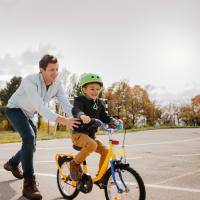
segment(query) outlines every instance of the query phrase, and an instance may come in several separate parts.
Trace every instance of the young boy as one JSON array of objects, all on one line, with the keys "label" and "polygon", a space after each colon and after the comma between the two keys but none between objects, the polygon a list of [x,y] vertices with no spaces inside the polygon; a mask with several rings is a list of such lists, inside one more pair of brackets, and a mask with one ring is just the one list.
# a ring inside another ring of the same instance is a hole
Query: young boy
[{"label": "young boy", "polygon": [[98,75],[94,74],[84,74],[80,80],[80,84],[82,95],[75,98],[74,102],[74,106],[72,109],[72,113],[74,117],[80,118],[82,122],[79,128],[75,128],[72,132],[72,140],[73,144],[81,148],[81,150],[70,163],[70,171],[71,177],[74,181],[78,181],[80,177],[81,173],[80,169],[80,165],[86,158],[90,153],[95,152],[100,154],[99,170],[98,174],[100,170],[108,153],[108,149],[100,140],[95,137],[95,133],[97,132],[98,127],[91,126],[91,118],[99,119],[103,122],[112,125],[116,125],[118,122],[109,116],[108,116],[103,105],[101,101],[98,97],[103,87],[103,83],[101,79]]}]

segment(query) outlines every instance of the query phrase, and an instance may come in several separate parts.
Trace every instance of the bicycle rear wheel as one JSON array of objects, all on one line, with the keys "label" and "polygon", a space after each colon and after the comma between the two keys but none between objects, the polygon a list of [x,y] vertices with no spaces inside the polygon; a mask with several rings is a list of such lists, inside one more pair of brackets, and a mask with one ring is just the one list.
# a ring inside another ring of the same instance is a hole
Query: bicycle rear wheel
[{"label": "bicycle rear wheel", "polygon": [[66,179],[61,175],[59,169],[57,171],[57,184],[60,192],[65,199],[72,199],[76,197],[79,193],[79,191],[76,187],[76,184],[73,183],[69,175],[70,175],[70,173],[69,162],[74,158],[70,157],[61,157],[59,160],[59,164],[62,172],[66,177]]},{"label": "bicycle rear wheel", "polygon": [[[133,169],[128,166],[116,166],[115,169],[115,176],[118,186],[122,189],[122,193],[119,193],[113,179],[112,175],[111,170],[108,171],[105,182],[106,188],[104,189],[106,198],[106,200],[145,200],[146,196],[145,187],[142,179],[138,173]],[[121,172],[122,178],[124,182],[124,185],[120,179],[119,172]]]}]

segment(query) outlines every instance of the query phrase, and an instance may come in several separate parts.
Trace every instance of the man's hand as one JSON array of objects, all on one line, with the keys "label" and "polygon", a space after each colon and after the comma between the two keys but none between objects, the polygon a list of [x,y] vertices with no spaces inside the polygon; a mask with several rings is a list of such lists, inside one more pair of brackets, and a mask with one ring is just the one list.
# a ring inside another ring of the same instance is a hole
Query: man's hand
[{"label": "man's hand", "polygon": [[80,118],[82,120],[83,124],[88,124],[91,120],[91,118],[90,117],[85,115],[81,115]]},{"label": "man's hand", "polygon": [[65,125],[73,130],[73,128],[78,128],[78,124],[80,124],[80,119],[76,118],[72,118],[58,117],[56,120],[56,122],[61,124],[64,125]]}]

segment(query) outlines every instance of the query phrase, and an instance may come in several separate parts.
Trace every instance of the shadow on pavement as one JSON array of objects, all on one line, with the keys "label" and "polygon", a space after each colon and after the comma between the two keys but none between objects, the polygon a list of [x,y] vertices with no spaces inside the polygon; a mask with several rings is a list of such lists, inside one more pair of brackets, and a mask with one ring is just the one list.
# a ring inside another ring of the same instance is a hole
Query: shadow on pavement
[{"label": "shadow on pavement", "polygon": [[18,181],[18,179],[13,179],[15,180],[4,181],[6,182],[0,182],[0,199],[3,200],[9,200],[13,198],[17,193],[16,192],[10,185],[12,183],[16,181]]},{"label": "shadow on pavement", "polygon": [[28,199],[22,196],[17,199],[18,200],[28,200]]}]

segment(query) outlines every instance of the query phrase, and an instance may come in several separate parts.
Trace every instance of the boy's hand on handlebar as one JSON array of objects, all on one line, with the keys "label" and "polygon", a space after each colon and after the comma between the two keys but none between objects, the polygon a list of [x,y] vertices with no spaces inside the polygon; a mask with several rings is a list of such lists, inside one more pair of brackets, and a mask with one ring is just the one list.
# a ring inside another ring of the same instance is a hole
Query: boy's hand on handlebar
[{"label": "boy's hand on handlebar", "polygon": [[122,120],[118,119],[119,120],[115,120],[112,125],[111,127],[114,129],[119,125],[119,122],[123,127],[123,123]]},{"label": "boy's hand on handlebar", "polygon": [[120,118],[119,120],[118,118],[117,123],[121,123],[123,126],[123,122]]},{"label": "boy's hand on handlebar", "polygon": [[90,117],[85,115],[81,115],[80,118],[82,120],[83,124],[88,124],[91,120],[91,118]]}]

